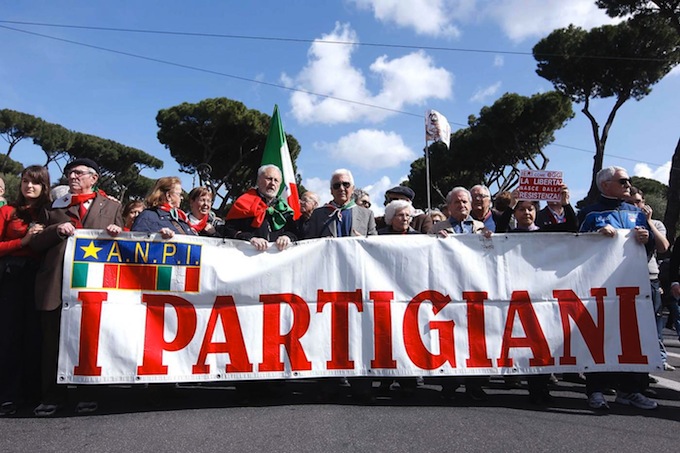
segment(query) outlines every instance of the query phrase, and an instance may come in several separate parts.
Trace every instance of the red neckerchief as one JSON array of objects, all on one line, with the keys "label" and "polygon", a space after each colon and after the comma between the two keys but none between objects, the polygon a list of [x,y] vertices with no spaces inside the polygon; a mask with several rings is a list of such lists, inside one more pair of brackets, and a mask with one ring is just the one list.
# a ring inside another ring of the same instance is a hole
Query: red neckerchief
[{"label": "red neckerchief", "polygon": [[90,200],[96,199],[97,193],[96,192],[85,194],[71,194],[71,200],[69,206],[78,206],[78,218],[72,213],[67,211],[67,213],[71,218],[73,223],[76,228],[83,228],[83,221],[87,213],[87,208],[85,207],[85,203]]},{"label": "red neckerchief", "polygon": [[173,220],[181,220],[188,224],[188,219],[186,214],[181,209],[172,207],[170,204],[166,203],[158,206],[158,208],[162,210],[170,213]]},{"label": "red neckerchief", "polygon": [[196,223],[195,224],[191,224],[192,229],[193,229],[198,233],[204,230],[207,224],[209,217],[208,213],[205,216]]},{"label": "red neckerchief", "polygon": [[227,215],[226,220],[234,220],[254,217],[251,226],[255,228],[259,228],[265,220],[268,206],[258,194],[256,189],[251,189],[236,199]]}]

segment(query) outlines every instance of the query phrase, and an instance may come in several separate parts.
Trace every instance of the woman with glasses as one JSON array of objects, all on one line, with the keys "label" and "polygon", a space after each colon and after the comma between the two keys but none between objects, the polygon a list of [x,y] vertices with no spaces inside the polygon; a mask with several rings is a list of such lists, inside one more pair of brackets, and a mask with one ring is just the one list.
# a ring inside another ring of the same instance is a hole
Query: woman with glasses
[{"label": "woman with glasses", "polygon": [[164,239],[170,239],[176,234],[185,234],[196,235],[196,233],[189,224],[187,215],[179,208],[182,200],[182,189],[180,180],[176,177],[163,177],[157,180],[146,200],[147,208],[137,217],[131,229],[133,231],[152,233],[160,233]]}]

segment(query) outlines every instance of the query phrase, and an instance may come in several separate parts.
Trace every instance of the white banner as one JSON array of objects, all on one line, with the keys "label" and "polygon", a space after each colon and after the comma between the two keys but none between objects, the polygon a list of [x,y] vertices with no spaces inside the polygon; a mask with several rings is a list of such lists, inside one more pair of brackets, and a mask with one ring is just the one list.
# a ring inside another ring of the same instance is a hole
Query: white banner
[{"label": "white banner", "polygon": [[310,240],[297,243],[284,251],[257,252],[248,242],[175,235],[175,241],[151,240],[144,234],[127,233],[115,240],[100,231],[80,231],[69,241],[65,257],[62,318],[58,377],[62,383],[98,383],[175,382],[339,376],[423,376],[520,374],[592,371],[647,371],[661,368],[644,248],[624,229],[614,239],[595,234],[498,234],[487,240],[479,235],[459,235],[444,239],[420,235]]}]

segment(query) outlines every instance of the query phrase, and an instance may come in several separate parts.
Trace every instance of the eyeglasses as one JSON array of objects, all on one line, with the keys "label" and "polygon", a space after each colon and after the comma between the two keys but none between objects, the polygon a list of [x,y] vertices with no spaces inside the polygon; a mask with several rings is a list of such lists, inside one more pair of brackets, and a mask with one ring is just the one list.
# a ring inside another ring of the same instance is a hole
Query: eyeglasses
[{"label": "eyeglasses", "polygon": [[69,177],[69,176],[73,174],[76,178],[80,178],[82,176],[86,174],[94,174],[90,171],[84,170],[71,170],[67,172],[65,172],[65,176]]},{"label": "eyeglasses", "polygon": [[345,188],[345,189],[349,189],[351,187],[351,183],[347,181],[342,181],[344,182],[339,182],[333,183],[331,187],[335,190],[341,189],[340,188],[341,186]]},{"label": "eyeglasses", "polygon": [[372,205],[370,201],[366,200],[361,200],[363,201],[359,201],[359,204],[367,208],[370,208]]}]

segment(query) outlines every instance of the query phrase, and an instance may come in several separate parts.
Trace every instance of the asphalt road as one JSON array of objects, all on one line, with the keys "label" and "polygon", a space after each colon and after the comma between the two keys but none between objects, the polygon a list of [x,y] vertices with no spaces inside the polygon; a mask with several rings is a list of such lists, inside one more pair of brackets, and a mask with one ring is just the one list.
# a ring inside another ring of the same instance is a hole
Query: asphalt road
[{"label": "asphalt road", "polygon": [[279,394],[243,402],[233,386],[185,386],[178,388],[109,387],[101,390],[100,411],[88,416],[77,416],[70,406],[51,419],[36,419],[28,406],[12,417],[0,418],[0,452],[210,452],[411,452],[478,451],[489,452],[564,451],[615,452],[671,451],[677,448],[680,416],[680,342],[666,330],[670,363],[678,367],[678,371],[658,374],[660,382],[650,387],[661,407],[652,411],[643,411],[610,403],[611,410],[604,413],[593,412],[587,407],[583,384],[561,381],[551,390],[555,400],[547,407],[531,405],[525,389],[508,389],[501,379],[492,379],[487,390],[489,397],[485,402],[470,401],[461,391],[453,401],[441,399],[438,385],[420,386],[410,398],[392,390],[369,405],[354,401],[346,388],[334,401],[318,400],[318,385],[309,381],[288,382]]}]

